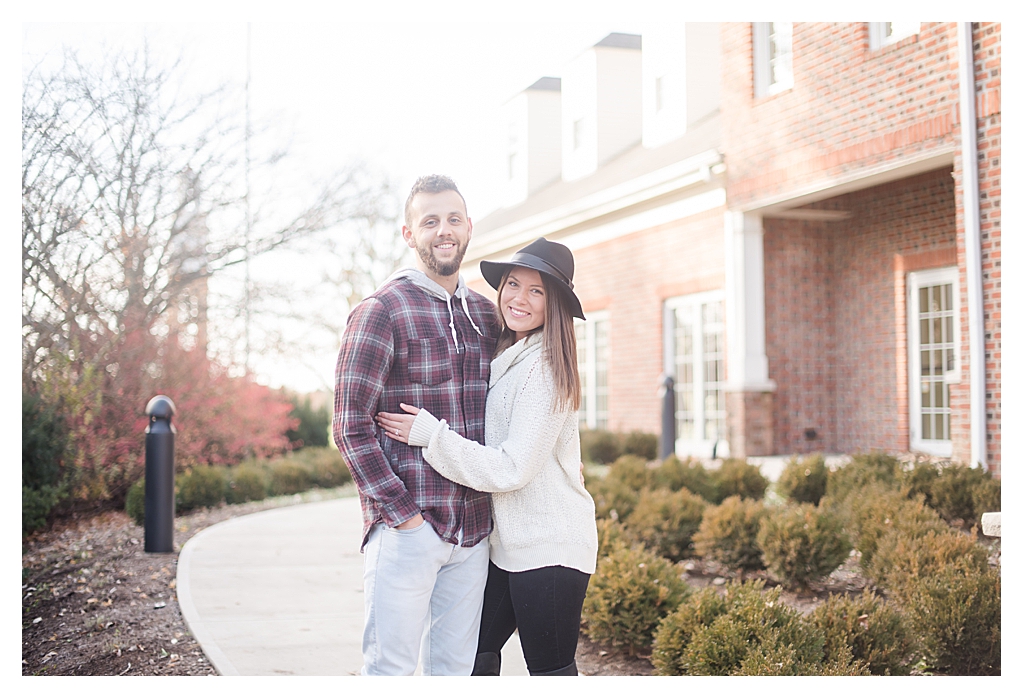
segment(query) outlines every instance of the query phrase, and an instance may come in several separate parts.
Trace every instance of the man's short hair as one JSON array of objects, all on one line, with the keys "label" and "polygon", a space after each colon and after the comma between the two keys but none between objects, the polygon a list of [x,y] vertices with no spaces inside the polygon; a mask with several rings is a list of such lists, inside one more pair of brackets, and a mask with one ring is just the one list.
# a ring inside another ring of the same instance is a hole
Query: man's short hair
[{"label": "man's short hair", "polygon": [[416,195],[420,193],[437,193],[445,191],[453,191],[459,195],[463,202],[463,206],[465,206],[465,199],[461,194],[453,180],[446,176],[433,174],[419,177],[413,186],[405,204],[405,226],[412,229],[411,212],[412,203]]}]

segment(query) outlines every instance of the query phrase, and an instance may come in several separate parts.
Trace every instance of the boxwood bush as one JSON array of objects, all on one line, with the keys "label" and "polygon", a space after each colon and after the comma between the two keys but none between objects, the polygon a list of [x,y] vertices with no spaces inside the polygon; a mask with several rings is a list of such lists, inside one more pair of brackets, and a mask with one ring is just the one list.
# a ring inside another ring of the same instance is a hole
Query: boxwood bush
[{"label": "boxwood bush", "polygon": [[684,488],[676,492],[670,490],[644,488],[640,493],[637,503],[624,522],[627,531],[651,551],[674,562],[692,556],[692,538],[700,526],[707,503],[703,499]]},{"label": "boxwood bush", "polygon": [[947,566],[978,573],[988,568],[988,551],[974,537],[949,528],[943,530],[927,530],[921,535],[915,530],[894,530],[882,537],[870,564],[864,571],[873,578],[876,584],[884,588],[897,599],[904,602],[913,591],[915,582],[921,578],[932,576]]},{"label": "boxwood bush", "polygon": [[184,512],[203,507],[210,507],[215,506],[224,500],[226,485],[226,477],[222,469],[199,465],[175,476],[176,502],[176,511]]},{"label": "boxwood bush", "polygon": [[250,501],[258,501],[263,499],[267,496],[266,485],[266,477],[263,470],[249,465],[243,465],[230,470],[225,492],[225,499],[228,504],[244,503]]},{"label": "boxwood bush", "polygon": [[914,636],[900,611],[869,590],[865,590],[862,595],[856,597],[834,594],[810,612],[808,621],[823,632],[825,639],[825,657],[843,657],[847,648],[854,659],[861,661],[872,675],[908,675],[911,669],[910,662],[916,648]]},{"label": "boxwood bush", "polygon": [[803,589],[813,582],[827,576],[844,562],[853,547],[843,530],[843,524],[840,518],[832,513],[809,504],[800,504],[770,511],[763,520],[757,538],[757,543],[763,552],[763,559],[769,571],[788,585]]},{"label": "boxwood bush", "polygon": [[619,435],[606,430],[582,430],[580,434],[580,447],[582,460],[587,463],[610,464],[617,460],[623,454]]},{"label": "boxwood bush", "polygon": [[666,488],[675,491],[685,488],[709,502],[719,502],[713,479],[710,473],[700,462],[687,457],[684,461],[673,454],[663,460],[659,466],[653,469],[653,486]]},{"label": "boxwood bush", "polygon": [[657,458],[658,440],[657,435],[637,430],[630,432],[622,437],[622,453],[626,455],[635,455],[647,461],[651,461]]},{"label": "boxwood bush", "polygon": [[855,454],[850,462],[828,473],[826,494],[833,502],[841,504],[851,495],[868,485],[878,485],[890,489],[898,489],[901,481],[902,466],[898,459],[883,453],[876,452],[865,454]]},{"label": "boxwood bush", "polygon": [[143,477],[130,486],[126,494],[125,509],[127,514],[138,526],[144,526],[145,504],[145,478]]},{"label": "boxwood bush", "polygon": [[724,597],[713,587],[705,587],[693,594],[674,611],[663,619],[657,629],[653,644],[651,659],[655,674],[665,676],[687,674],[686,668],[681,661],[682,655],[694,633],[699,629],[708,625],[719,616],[727,612],[728,606]]},{"label": "boxwood bush", "polygon": [[591,639],[625,649],[633,654],[650,647],[658,623],[690,595],[692,589],[682,580],[680,570],[669,561],[646,550],[640,546],[630,547],[620,543],[613,547],[609,554],[599,559],[595,574],[591,577],[582,612],[583,630]]},{"label": "boxwood bush", "polygon": [[786,465],[778,480],[778,491],[791,502],[808,503],[817,505],[825,493],[827,485],[828,471],[822,454],[814,454],[802,458],[794,457],[787,461]]},{"label": "boxwood bush", "polygon": [[707,507],[697,532],[693,538],[696,553],[700,556],[720,563],[733,570],[743,573],[764,568],[763,555],[756,538],[766,509],[760,501],[746,499],[733,495],[719,505]]},{"label": "boxwood bush", "polygon": [[719,468],[710,471],[711,478],[715,489],[715,499],[713,503],[720,503],[729,496],[737,495],[745,498],[758,500],[763,498],[769,483],[768,479],[761,474],[759,468],[741,459],[725,459]]},{"label": "boxwood bush", "polygon": [[980,572],[950,565],[944,567],[932,575],[918,578],[910,591],[905,594],[904,608],[910,624],[922,643],[925,663],[931,668],[946,674],[959,675],[1000,675],[1001,639],[1000,575],[996,570],[986,569]]},{"label": "boxwood bush", "polygon": [[[874,482],[857,491],[857,496],[850,497],[838,508],[852,536],[853,543],[861,555],[860,564],[863,569],[870,569],[873,556],[882,537],[891,531],[899,530],[907,535],[924,536],[928,531],[943,532],[948,527],[933,510],[925,505],[922,497],[908,499],[905,495],[906,490],[891,489],[890,485]],[[830,504],[830,495],[822,501],[822,508]]]}]

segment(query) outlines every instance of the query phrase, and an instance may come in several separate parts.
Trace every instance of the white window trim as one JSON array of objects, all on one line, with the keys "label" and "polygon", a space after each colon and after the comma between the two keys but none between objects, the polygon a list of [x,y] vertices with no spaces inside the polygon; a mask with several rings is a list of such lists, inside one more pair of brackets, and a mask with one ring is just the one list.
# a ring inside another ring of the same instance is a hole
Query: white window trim
[{"label": "white window trim", "polygon": [[[769,46],[770,36],[769,22],[752,22],[754,97],[757,98],[771,96],[793,88],[794,82],[794,75],[791,69],[789,72],[790,80],[771,83],[770,56]],[[790,45],[789,57],[791,61],[793,51]]]},{"label": "white window trim", "polygon": [[907,37],[920,33],[920,22],[910,22],[904,23],[904,28],[896,33],[889,37],[884,35],[884,22],[868,22],[870,50],[877,50],[896,43]]},{"label": "white window trim", "polygon": [[[663,372],[677,381],[675,362],[674,335],[672,328],[674,327],[674,311],[681,306],[700,306],[705,303],[719,301],[723,303],[725,294],[721,289],[668,298],[663,302],[662,341]],[[723,438],[716,440],[701,439],[683,440],[677,437],[674,451],[680,455],[687,455],[708,458],[715,452],[715,444],[717,444],[716,455],[720,457],[729,455],[730,449],[727,439]],[[694,422],[701,424],[705,421],[704,411],[705,407],[704,399],[694,401]],[[703,371],[694,367],[694,386],[699,386],[702,391],[703,379]],[[693,338],[702,345],[702,332],[699,337]],[[723,352],[727,355],[726,347],[722,347]],[[701,350],[700,357],[704,356]],[[702,328],[702,317],[700,321]]]},{"label": "white window trim", "polygon": [[921,412],[920,396],[919,313],[919,290],[921,286],[952,283],[953,304],[953,348],[955,359],[955,370],[944,373],[946,385],[960,383],[962,366],[959,285],[958,267],[946,267],[909,273],[906,280],[908,329],[907,340],[909,375],[909,405],[910,445],[911,450],[941,457],[952,457],[952,438],[941,440],[922,440],[919,427]]},{"label": "white window trim", "polygon": [[592,388],[585,397],[585,403],[580,405],[580,411],[581,421],[585,423],[587,429],[597,429],[597,423],[596,338],[596,323],[601,322],[609,322],[610,316],[608,310],[587,312],[587,320],[581,322],[585,330],[586,352],[587,362],[585,368],[585,383]]}]

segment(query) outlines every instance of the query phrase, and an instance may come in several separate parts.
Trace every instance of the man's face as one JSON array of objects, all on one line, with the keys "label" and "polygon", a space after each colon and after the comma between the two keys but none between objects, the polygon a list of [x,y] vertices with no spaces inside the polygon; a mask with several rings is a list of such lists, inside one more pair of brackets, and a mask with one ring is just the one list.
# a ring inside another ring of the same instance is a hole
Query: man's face
[{"label": "man's face", "polygon": [[447,190],[435,193],[421,192],[415,196],[410,207],[411,217],[411,229],[403,225],[402,234],[409,246],[414,249],[426,269],[441,277],[450,277],[457,273],[471,237],[472,225],[467,215],[462,197],[455,191]]}]

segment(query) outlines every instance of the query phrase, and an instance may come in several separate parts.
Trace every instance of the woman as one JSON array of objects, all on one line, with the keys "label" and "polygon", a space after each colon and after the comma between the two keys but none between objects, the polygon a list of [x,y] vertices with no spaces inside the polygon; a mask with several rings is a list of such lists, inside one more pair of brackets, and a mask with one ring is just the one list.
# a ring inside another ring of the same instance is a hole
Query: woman
[{"label": "woman", "polygon": [[596,568],[597,539],[593,501],[581,481],[578,421],[580,390],[573,317],[585,319],[572,286],[574,260],[568,247],[540,238],[516,253],[509,263],[480,262],[486,281],[497,290],[502,329],[491,365],[490,387],[486,406],[486,447],[457,435],[427,411],[403,404],[406,414],[378,413],[378,424],[394,439],[423,448],[426,461],[444,477],[477,490],[491,492],[494,529],[490,537],[490,561],[474,675],[499,675],[501,649],[516,627],[530,675],[576,675],[575,657],[582,605],[589,578]]}]

